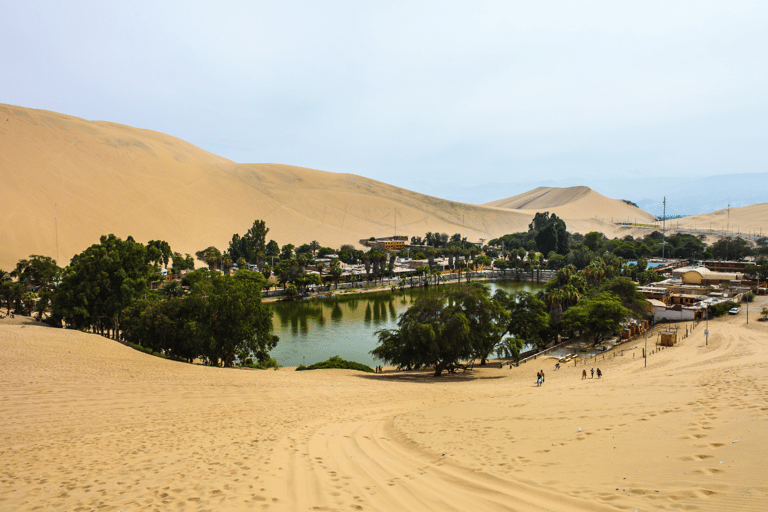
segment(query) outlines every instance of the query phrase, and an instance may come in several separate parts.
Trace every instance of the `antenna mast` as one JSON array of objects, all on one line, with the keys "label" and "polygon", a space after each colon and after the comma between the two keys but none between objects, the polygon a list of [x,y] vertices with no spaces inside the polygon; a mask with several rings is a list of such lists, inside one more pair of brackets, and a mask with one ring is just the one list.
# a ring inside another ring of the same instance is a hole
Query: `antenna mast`
[{"label": "antenna mast", "polygon": [[662,218],[663,224],[662,233],[663,237],[662,244],[662,259],[666,258],[665,257],[665,246],[666,242],[665,239],[665,235],[666,207],[666,198],[664,195],[663,206],[663,220]]}]

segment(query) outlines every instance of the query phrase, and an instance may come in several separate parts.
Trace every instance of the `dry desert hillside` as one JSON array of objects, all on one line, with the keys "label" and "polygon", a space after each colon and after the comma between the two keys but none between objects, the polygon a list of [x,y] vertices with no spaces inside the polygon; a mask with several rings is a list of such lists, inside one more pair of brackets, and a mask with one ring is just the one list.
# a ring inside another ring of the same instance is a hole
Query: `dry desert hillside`
[{"label": "dry desert hillside", "polygon": [[[254,371],[197,366],[155,358],[94,334],[46,327],[28,318],[0,319],[0,511],[62,510],[147,511],[254,510],[287,511],[327,510],[402,511],[765,511],[768,507],[767,463],[768,393],[768,322],[756,322],[754,312],[768,305],[765,297],[758,297],[748,324],[744,312],[702,322],[676,346],[662,350],[654,346],[657,332],[651,332],[647,368],[642,358],[643,339],[624,344],[594,358],[572,362],[555,371],[555,360],[545,357],[512,368],[493,365],[435,379],[429,373],[386,371],[378,376],[349,370],[291,371]],[[582,379],[581,372],[600,367],[603,377]],[[546,370],[546,384],[537,388],[534,373]],[[681,332],[694,326],[680,323]]]},{"label": "dry desert hillside", "polygon": [[[546,210],[564,219],[588,221],[600,220],[614,222],[626,222],[647,224],[656,222],[656,217],[644,211],[621,200],[608,198],[585,186],[563,188],[551,187],[539,187],[533,190],[508,198],[486,203],[485,206],[508,209],[533,216],[536,212]],[[586,232],[579,229],[574,230],[569,222],[569,231]]]},{"label": "dry desert hillside", "polygon": [[19,259],[35,253],[57,257],[61,265],[106,234],[113,233],[123,238],[131,234],[137,241],[167,240],[175,251],[193,253],[212,244],[225,250],[233,233],[244,233],[255,219],[264,219],[270,229],[269,237],[281,244],[318,241],[323,245],[336,247],[369,236],[383,236],[396,234],[421,235],[428,231],[466,234],[469,238],[490,238],[525,229],[538,208],[553,211],[566,220],[569,230],[585,233],[594,229],[615,237],[619,230],[610,220],[627,217],[627,207],[638,217],[651,215],[583,187],[543,195],[510,211],[504,201],[481,206],[454,202],[424,195],[351,174],[341,174],[277,164],[238,164],[166,134],[102,121],[91,121],[52,112],[0,104],[0,178],[3,185],[2,224],[0,228],[0,268],[12,268]]}]

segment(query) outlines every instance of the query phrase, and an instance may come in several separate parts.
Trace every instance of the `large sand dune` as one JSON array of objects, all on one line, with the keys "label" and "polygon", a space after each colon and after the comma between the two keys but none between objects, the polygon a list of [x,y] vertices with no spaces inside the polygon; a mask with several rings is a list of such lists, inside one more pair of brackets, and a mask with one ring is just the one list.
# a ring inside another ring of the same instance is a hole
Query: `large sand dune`
[{"label": "large sand dune", "polygon": [[[764,441],[768,422],[768,323],[756,322],[754,311],[768,303],[762,296],[745,326],[745,314],[709,321],[709,345],[705,344],[703,323],[676,347],[653,353],[644,369],[640,342],[584,366],[568,365],[556,372],[547,358],[509,369],[488,368],[441,378],[397,371],[376,375],[347,371],[254,371],[194,366],[155,358],[93,334],[44,327],[26,318],[0,321],[0,511],[62,510],[285,510],[534,511],[766,510],[768,506],[768,444]],[[604,378],[581,380],[581,370],[595,366],[603,369]],[[548,374],[544,387],[535,387],[533,375],[541,368]]]},{"label": "large sand dune", "polygon": [[667,226],[674,228],[701,229],[719,231],[729,231],[735,233],[742,233],[768,236],[768,202],[743,207],[719,210],[708,214],[701,214],[668,221]]},{"label": "large sand dune", "polygon": [[[655,223],[656,217],[641,209],[628,204],[621,200],[609,198],[585,186],[563,188],[547,187],[540,187],[525,193],[484,204],[487,206],[508,209],[529,215],[533,215],[537,212],[548,211],[567,221],[569,231],[585,233],[592,230],[588,228],[595,225],[597,231],[604,231],[603,227],[597,221],[640,223]],[[610,229],[608,235],[614,232]]]},{"label": "large sand dune", "polygon": [[422,195],[362,177],[274,164],[239,164],[217,156],[178,139],[160,133],[104,122],[93,122],[56,113],[11,106],[0,106],[0,169],[3,191],[0,268],[11,268],[18,259],[34,253],[56,256],[56,227],[58,223],[58,253],[61,264],[99,239],[99,235],[111,233],[145,242],[151,239],[166,239],[176,251],[193,253],[212,244],[225,250],[233,233],[244,233],[255,219],[264,219],[270,229],[269,237],[281,244],[315,241],[334,247],[366,237],[393,235],[396,223],[398,234],[421,235],[428,231],[463,232],[471,238],[487,238],[526,228],[531,219],[527,214],[453,202]]},{"label": "large sand dune", "polygon": [[[3,194],[0,230],[0,268],[11,269],[19,259],[35,253],[57,257],[61,265],[106,234],[131,235],[141,243],[154,239],[167,240],[175,251],[193,253],[212,244],[225,250],[233,233],[244,233],[256,218],[265,220],[270,230],[269,237],[281,244],[317,241],[332,248],[372,236],[397,234],[422,235],[427,231],[465,234],[471,239],[488,239],[527,228],[539,204],[530,200],[524,209],[512,210],[491,206],[478,206],[438,199],[351,174],[339,174],[278,164],[239,164],[212,154],[176,138],[153,131],[105,122],[94,122],[51,112],[0,104],[0,178]],[[571,232],[601,231],[611,236],[618,232],[611,219],[625,218],[626,205],[587,190],[565,198],[561,192],[553,210],[565,219]]]}]

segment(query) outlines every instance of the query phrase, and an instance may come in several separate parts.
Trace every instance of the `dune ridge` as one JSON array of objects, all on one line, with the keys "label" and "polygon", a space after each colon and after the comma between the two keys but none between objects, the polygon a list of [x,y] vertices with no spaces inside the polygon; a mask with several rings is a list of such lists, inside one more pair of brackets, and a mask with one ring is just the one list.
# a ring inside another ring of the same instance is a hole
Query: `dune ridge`
[{"label": "dune ridge", "polygon": [[[619,199],[609,198],[585,186],[563,188],[553,187],[539,187],[531,191],[504,199],[486,203],[485,206],[503,208],[533,216],[538,211],[548,211],[557,215],[565,220],[571,232],[571,224],[581,226],[579,231],[583,234],[589,231],[603,231],[603,226],[598,221],[637,223],[645,224],[656,223],[656,217],[640,208],[630,205]],[[596,229],[589,229],[591,221]],[[605,235],[611,235],[614,231],[610,230]]]},{"label": "dune ridge", "polygon": [[[153,131],[102,121],[89,121],[64,114],[0,104],[0,172],[4,193],[0,231],[0,268],[12,268],[18,260],[34,253],[57,257],[61,265],[98,240],[99,235],[113,233],[123,238],[130,235],[142,243],[154,239],[167,240],[175,251],[191,254],[212,244],[225,250],[233,233],[244,233],[256,218],[265,220],[270,230],[268,237],[282,244],[316,241],[333,248],[371,236],[402,234],[423,236],[427,231],[465,234],[471,239],[487,239],[526,229],[536,211],[536,201],[527,203],[531,209],[511,210],[493,205],[469,205],[420,194],[363,177],[277,164],[240,164],[208,152],[175,137]],[[611,211],[619,202],[589,203],[597,194],[591,191],[560,201],[554,210],[565,219],[570,231],[618,233]]]}]

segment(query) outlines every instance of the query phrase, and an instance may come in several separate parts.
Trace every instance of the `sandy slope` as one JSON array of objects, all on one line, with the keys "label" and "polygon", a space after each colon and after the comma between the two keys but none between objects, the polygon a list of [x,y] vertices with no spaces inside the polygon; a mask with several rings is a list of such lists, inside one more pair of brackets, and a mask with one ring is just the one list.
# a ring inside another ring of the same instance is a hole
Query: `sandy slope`
[{"label": "sandy slope", "polygon": [[57,257],[62,264],[98,240],[99,235],[113,233],[123,238],[129,235],[142,242],[157,238],[168,241],[174,250],[191,253],[211,245],[225,250],[233,233],[244,233],[256,218],[266,220],[270,237],[282,244],[315,241],[334,247],[366,237],[393,235],[397,224],[397,234],[422,235],[427,231],[466,234],[471,239],[487,239],[526,229],[538,208],[551,210],[567,220],[568,230],[585,233],[596,229],[614,237],[620,231],[610,220],[640,215],[620,201],[608,199],[584,187],[530,191],[525,202],[516,201],[512,212],[504,201],[478,206],[442,200],[350,174],[339,174],[278,164],[239,164],[212,154],[176,138],[161,133],[105,122],[93,122],[61,114],[0,104],[0,180],[3,192],[0,231],[0,268],[11,269],[19,259],[35,253]]},{"label": "sandy slope", "polygon": [[627,204],[619,199],[612,199],[604,196],[585,186],[563,188],[539,187],[531,191],[508,198],[486,203],[487,206],[509,209],[534,216],[537,211],[549,211],[566,220],[569,231],[585,233],[592,230],[602,231],[613,237],[613,227],[609,226],[608,232],[597,220],[612,222],[655,223],[655,217],[647,212]]},{"label": "sandy slope", "polygon": [[[602,380],[580,380],[581,367],[568,366],[556,372],[546,358],[514,370],[486,369],[438,380],[402,372],[375,376],[346,371],[303,372],[226,370],[174,363],[142,354],[101,337],[16,321],[0,321],[0,510],[285,510],[765,510],[768,505],[768,449],[764,434],[768,425],[768,324],[754,321],[761,298],[746,327],[744,314],[710,321],[709,345],[705,346],[703,324],[677,347],[651,354],[648,369],[643,369],[639,349],[595,363],[606,373]],[[533,386],[533,373],[543,367],[548,377],[542,389]]]},{"label": "sandy slope", "polygon": [[750,233],[768,235],[768,203],[761,203],[749,206],[730,209],[730,216],[727,209],[717,211],[707,214],[697,215],[669,221],[668,225],[675,227],[701,229],[710,229],[724,231],[730,225],[730,231],[736,233]]},{"label": "sandy slope", "polygon": [[145,242],[151,239],[166,239],[175,250],[192,253],[213,244],[225,250],[233,233],[244,233],[256,218],[264,219],[270,229],[269,237],[281,244],[315,241],[335,247],[371,236],[393,235],[396,221],[398,234],[421,235],[428,231],[465,232],[472,238],[487,238],[522,229],[531,221],[528,214],[457,203],[422,195],[354,175],[338,174],[283,165],[261,164],[238,164],[204,151],[181,140],[160,133],[104,122],[93,122],[56,113],[11,106],[0,106],[0,179],[3,187],[2,222],[0,229],[0,268],[12,268],[18,259],[33,254],[56,255],[56,225],[58,221],[58,251],[61,264],[99,239],[99,235],[111,233]]}]

